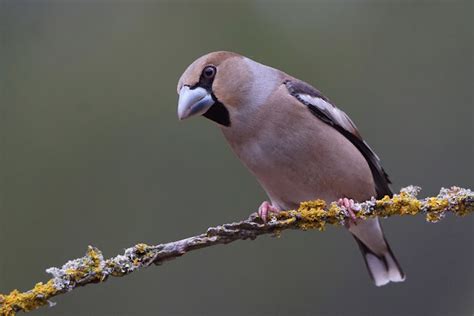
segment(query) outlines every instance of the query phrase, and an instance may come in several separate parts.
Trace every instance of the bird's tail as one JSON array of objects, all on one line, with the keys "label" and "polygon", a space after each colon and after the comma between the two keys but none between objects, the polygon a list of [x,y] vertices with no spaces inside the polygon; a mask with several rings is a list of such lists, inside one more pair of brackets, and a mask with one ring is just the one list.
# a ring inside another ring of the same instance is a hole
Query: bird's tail
[{"label": "bird's tail", "polygon": [[350,227],[350,230],[358,244],[363,256],[370,275],[376,286],[382,286],[390,282],[400,282],[405,280],[405,275],[400,266],[384,236],[378,219],[370,219],[357,223],[359,224]]}]

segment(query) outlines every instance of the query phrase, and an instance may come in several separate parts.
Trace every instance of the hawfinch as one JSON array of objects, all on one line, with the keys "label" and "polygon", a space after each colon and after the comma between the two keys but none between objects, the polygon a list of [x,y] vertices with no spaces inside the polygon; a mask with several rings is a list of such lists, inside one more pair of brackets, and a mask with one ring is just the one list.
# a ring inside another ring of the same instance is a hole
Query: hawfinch
[{"label": "hawfinch", "polygon": [[[258,213],[265,222],[269,213],[298,208],[299,202],[318,198],[329,202],[338,200],[338,204],[353,215],[354,201],[364,201],[374,197],[379,198],[393,194],[389,186],[390,181],[377,156],[363,139],[351,119],[319,91],[310,85],[279,70],[266,66],[236,53],[220,51],[207,54],[194,61],[185,71],[179,80],[177,88],[179,99],[177,112],[180,120],[201,115],[217,123],[233,151],[256,178],[268,195],[270,202],[262,202]],[[377,286],[403,281],[405,277],[385,238],[378,219],[354,220],[346,225],[360,247],[371,277]]]}]

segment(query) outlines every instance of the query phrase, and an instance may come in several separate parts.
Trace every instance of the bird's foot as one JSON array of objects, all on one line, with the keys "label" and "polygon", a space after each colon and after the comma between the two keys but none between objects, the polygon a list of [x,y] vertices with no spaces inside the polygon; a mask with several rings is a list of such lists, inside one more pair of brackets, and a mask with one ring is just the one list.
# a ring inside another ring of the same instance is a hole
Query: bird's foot
[{"label": "bird's foot", "polygon": [[257,213],[258,213],[258,216],[266,223],[270,214],[273,213],[279,213],[279,210],[268,202],[269,201],[264,201],[260,206]]},{"label": "bird's foot", "polygon": [[354,199],[342,198],[337,201],[337,206],[342,207],[348,212],[349,216],[348,222],[347,220],[346,223],[346,227],[348,227],[351,223],[355,225],[357,225],[357,219],[354,211],[359,211],[359,210],[355,205]]}]

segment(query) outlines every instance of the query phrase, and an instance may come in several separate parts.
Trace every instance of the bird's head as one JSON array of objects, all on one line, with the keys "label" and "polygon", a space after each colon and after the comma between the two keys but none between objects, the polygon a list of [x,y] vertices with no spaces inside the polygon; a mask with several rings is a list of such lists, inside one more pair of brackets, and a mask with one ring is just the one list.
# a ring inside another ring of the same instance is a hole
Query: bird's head
[{"label": "bird's head", "polygon": [[246,110],[254,106],[260,98],[260,93],[256,89],[258,85],[254,83],[262,70],[270,69],[236,53],[221,51],[207,54],[194,61],[184,72],[178,82],[177,91],[179,95],[178,108],[178,116],[180,120],[193,116],[202,115],[224,127],[230,127],[234,120]]}]

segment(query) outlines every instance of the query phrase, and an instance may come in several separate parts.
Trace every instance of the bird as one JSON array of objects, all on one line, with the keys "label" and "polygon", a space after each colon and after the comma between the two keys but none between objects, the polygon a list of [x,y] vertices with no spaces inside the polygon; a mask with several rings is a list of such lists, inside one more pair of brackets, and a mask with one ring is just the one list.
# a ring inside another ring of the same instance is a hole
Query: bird
[{"label": "bird", "polygon": [[379,158],[364,140],[352,120],[317,89],[309,84],[275,68],[260,63],[237,53],[226,51],[215,51],[200,57],[189,65],[179,79],[177,89],[179,95],[177,112],[179,120],[202,116],[212,121],[219,127],[234,153],[254,176],[267,194],[269,201],[263,201],[258,209],[258,215],[265,221],[275,212],[297,208],[302,201],[321,199],[329,203],[335,201],[353,217],[346,224],[361,250],[369,274],[376,286],[405,281],[405,275],[386,240],[379,219],[356,220],[353,213],[357,211],[355,202],[392,195],[389,177],[382,167]]}]

